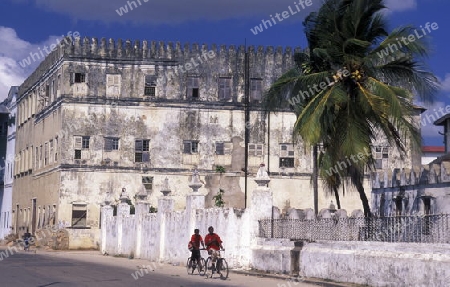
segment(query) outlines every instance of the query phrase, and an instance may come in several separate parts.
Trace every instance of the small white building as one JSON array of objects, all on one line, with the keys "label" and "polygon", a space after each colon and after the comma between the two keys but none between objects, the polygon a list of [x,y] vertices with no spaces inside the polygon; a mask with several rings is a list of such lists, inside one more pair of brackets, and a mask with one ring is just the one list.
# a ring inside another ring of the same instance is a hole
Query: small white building
[{"label": "small white building", "polygon": [[[4,125],[5,121],[2,120],[1,146],[6,145],[5,155],[0,160],[1,167],[0,178],[1,176],[2,187],[0,190],[0,198],[1,202],[0,209],[0,239],[2,239],[6,236],[11,233],[12,219],[12,190],[14,166],[15,138],[16,130],[15,126],[16,112],[16,98],[18,91],[18,86],[11,87],[7,97],[0,105],[2,108],[2,118],[6,119],[6,125]],[[2,135],[6,135],[6,138]]]},{"label": "small white building", "polygon": [[422,152],[421,163],[422,165],[426,165],[428,164],[439,157],[445,154],[445,146],[422,146]]}]

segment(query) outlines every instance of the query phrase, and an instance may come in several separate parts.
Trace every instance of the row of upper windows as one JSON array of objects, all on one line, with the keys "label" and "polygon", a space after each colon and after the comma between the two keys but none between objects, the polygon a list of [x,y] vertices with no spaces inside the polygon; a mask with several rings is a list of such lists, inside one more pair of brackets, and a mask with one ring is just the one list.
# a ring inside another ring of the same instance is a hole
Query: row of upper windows
[{"label": "row of upper windows", "polygon": [[[135,157],[134,162],[150,162],[150,139],[140,139],[135,141]],[[294,146],[291,144],[280,144],[280,167],[294,167]],[[74,136],[74,159],[82,159],[82,150],[89,150],[90,146],[90,136]],[[183,154],[199,154],[199,141],[193,140],[183,140]],[[231,154],[232,150],[232,142],[215,142],[215,155],[222,155]],[[110,151],[119,150],[119,143],[120,139],[115,137],[104,137],[104,151]],[[263,156],[264,152],[264,144],[249,144],[248,148],[249,156]]]},{"label": "row of upper windows", "polygon": [[[120,95],[121,85],[121,75],[115,74],[106,74],[106,96],[116,96]],[[220,77],[218,80],[218,98],[221,100],[230,100],[232,97],[232,79],[229,77]],[[187,85],[186,94],[187,98],[191,98],[196,99],[200,98],[200,77],[187,77]],[[255,79],[250,79],[250,101],[260,101],[262,96],[262,79]],[[145,96],[156,96],[157,82],[156,76],[152,75],[147,75],[145,78],[143,90]],[[73,73],[71,79],[71,83],[78,84],[87,82],[87,74],[83,73]]]},{"label": "row of upper windows", "polygon": [[[37,112],[48,106],[60,96],[59,90],[59,86],[61,82],[61,75],[52,78],[37,88],[28,96],[19,102],[18,109],[18,125],[20,125],[29,119]],[[119,96],[121,89],[121,75],[117,74],[106,74],[106,96]],[[220,77],[218,80],[218,96],[219,100],[232,100],[232,77]],[[187,77],[186,98],[200,99],[200,77]],[[256,78],[250,80],[250,101],[261,101],[263,90],[262,79]],[[157,79],[155,75],[147,75],[144,82],[143,95],[153,97],[157,95]],[[77,73],[70,74],[70,84],[76,84],[87,83],[88,77],[87,73]]]}]

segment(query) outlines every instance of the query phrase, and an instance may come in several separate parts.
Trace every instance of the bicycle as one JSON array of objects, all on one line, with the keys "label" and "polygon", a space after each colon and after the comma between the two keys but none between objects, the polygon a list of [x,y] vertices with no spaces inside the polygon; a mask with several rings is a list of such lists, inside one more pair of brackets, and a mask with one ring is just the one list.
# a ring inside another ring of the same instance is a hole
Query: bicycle
[{"label": "bicycle", "polygon": [[[212,263],[212,258],[210,255],[207,259],[206,262],[205,274],[207,278],[212,278],[213,275],[216,271],[220,276],[221,280],[226,280],[228,277],[229,271],[227,262],[225,258],[221,257],[220,252],[219,255],[217,259],[215,268],[213,268]],[[221,249],[221,251],[225,251],[225,249]]]},{"label": "bicycle", "polygon": [[[206,271],[206,263],[204,258],[200,256],[200,263],[202,267],[201,269],[199,268],[198,267],[197,260],[193,260],[192,257],[188,257],[186,265],[187,273],[189,274],[193,274],[196,268],[200,276],[204,276]],[[201,250],[207,250],[205,249],[198,249]]]}]

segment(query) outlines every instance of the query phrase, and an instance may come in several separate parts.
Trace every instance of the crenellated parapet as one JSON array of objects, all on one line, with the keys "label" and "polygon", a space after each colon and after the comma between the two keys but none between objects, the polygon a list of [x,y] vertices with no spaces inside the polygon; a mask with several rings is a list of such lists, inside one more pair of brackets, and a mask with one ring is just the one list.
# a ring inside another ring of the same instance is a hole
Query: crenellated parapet
[{"label": "crenellated parapet", "polygon": [[443,161],[439,163],[432,163],[428,165],[424,165],[419,168],[413,169],[401,169],[385,170],[377,172],[373,172],[371,177],[372,187],[374,189],[403,187],[407,186],[422,185],[443,183],[450,182],[450,161]]},{"label": "crenellated parapet", "polygon": [[244,61],[246,50],[249,54],[252,78],[264,78],[268,83],[272,82],[284,72],[292,68],[294,64],[293,53],[301,51],[300,47],[292,48],[253,46],[244,46],[208,44],[188,43],[139,40],[132,40],[97,38],[68,38],[65,43],[61,42],[57,49],[49,54],[21,87],[21,95],[41,79],[45,77],[45,73],[51,72],[52,68],[63,58],[67,60],[124,61],[132,61],[138,63],[164,65],[180,65],[204,56],[209,52],[213,51],[215,56],[209,66],[221,67],[220,76],[229,76],[233,73],[244,73]]},{"label": "crenellated parapet", "polygon": [[[215,52],[220,58],[229,59],[242,57],[245,53],[245,46],[225,45],[210,44],[212,45],[193,43],[186,43],[183,45],[179,42],[173,42],[138,40],[133,41],[118,39],[119,40],[100,38],[102,39],[85,37],[84,39],[76,38],[64,51],[66,56],[71,57],[83,57],[99,59],[103,59],[112,58],[121,59],[144,60],[148,59],[157,60],[180,60],[193,57],[197,57],[211,50]],[[266,57],[274,58],[278,62],[291,66],[293,63],[292,55],[294,50],[290,47],[285,48],[279,47],[275,48],[271,46],[265,47],[261,46],[257,47],[253,46],[247,48],[250,58],[254,61],[262,60]],[[300,48],[296,48],[295,51],[300,51]]]}]

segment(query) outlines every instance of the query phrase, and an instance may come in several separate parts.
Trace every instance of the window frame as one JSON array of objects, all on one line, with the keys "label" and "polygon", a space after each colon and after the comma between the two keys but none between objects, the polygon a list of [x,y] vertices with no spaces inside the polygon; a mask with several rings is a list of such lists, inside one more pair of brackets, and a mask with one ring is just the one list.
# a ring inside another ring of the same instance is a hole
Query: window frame
[{"label": "window frame", "polygon": [[146,75],[144,79],[144,96],[155,97],[156,97],[156,89],[157,85],[156,80],[157,82],[157,77],[154,75]]},{"label": "window frame", "polygon": [[219,77],[218,80],[218,99],[221,100],[228,100],[232,99],[232,78],[230,77]]},{"label": "window frame", "polygon": [[86,73],[76,72],[74,72],[73,75],[73,83],[77,84],[82,83],[86,83]]},{"label": "window frame", "polygon": [[120,142],[120,138],[116,137],[104,137],[104,149],[106,152],[117,151],[119,150],[119,144],[120,146],[119,140]]},{"label": "window frame", "polygon": [[263,79],[261,78],[251,78],[250,81],[250,100],[253,101],[258,101],[258,102],[262,100],[263,88]]},{"label": "window frame", "polygon": [[198,154],[199,152],[199,141],[197,140],[183,140],[183,154]]},{"label": "window frame", "polygon": [[134,161],[135,163],[139,163],[150,162],[150,152],[149,154],[150,146],[150,139],[136,139],[135,142],[135,149],[134,154],[135,152],[135,157]]},{"label": "window frame", "polygon": [[[71,223],[71,228],[83,228],[87,227],[87,213],[88,209],[87,208],[87,204],[72,204]],[[74,213],[78,214],[78,216],[74,216]],[[81,223],[81,224],[78,223],[82,222]]]},{"label": "window frame", "polygon": [[188,77],[187,78],[187,93],[186,91],[187,98],[195,99],[199,99],[200,97],[200,92],[199,88],[200,84],[200,77],[196,76],[190,76]]}]

